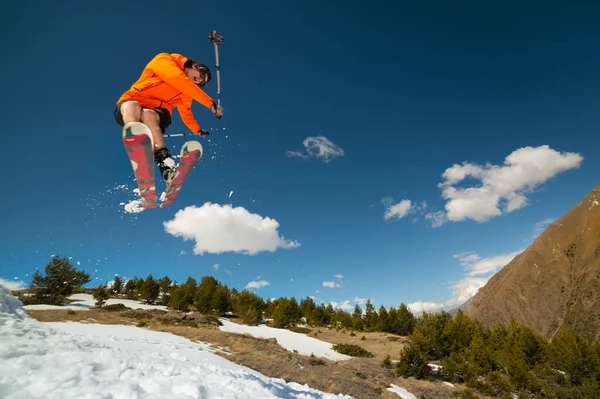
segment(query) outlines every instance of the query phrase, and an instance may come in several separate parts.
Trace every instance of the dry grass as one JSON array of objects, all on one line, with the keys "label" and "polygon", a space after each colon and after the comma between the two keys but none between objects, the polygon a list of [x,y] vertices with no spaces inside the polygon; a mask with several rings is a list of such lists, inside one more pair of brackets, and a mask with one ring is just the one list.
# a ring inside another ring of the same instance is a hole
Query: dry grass
[{"label": "dry grass", "polygon": [[[402,340],[392,341],[388,339],[389,334],[379,333],[358,333],[353,337],[349,336],[349,330],[344,333],[326,328],[310,328],[309,336],[333,343],[344,343],[360,345],[374,354],[374,358],[354,358],[348,361],[337,362],[326,359],[317,359],[301,355],[288,351],[277,344],[275,339],[263,339],[221,331],[215,325],[203,324],[196,326],[160,322],[162,312],[135,311],[109,312],[96,309],[82,311],[54,310],[27,310],[31,317],[44,322],[57,321],[70,321],[88,323],[136,325],[141,320],[148,322],[143,328],[172,333],[196,341],[201,341],[211,345],[222,356],[238,364],[248,367],[268,376],[308,385],[313,388],[335,394],[343,393],[356,398],[399,398],[385,389],[392,383],[407,389],[419,398],[431,398],[446,399],[455,398],[454,393],[457,389],[451,388],[438,381],[433,382],[405,379],[395,376],[393,369],[381,368],[381,362],[388,353],[396,360],[403,344]],[[360,340],[364,334],[365,340]]]}]

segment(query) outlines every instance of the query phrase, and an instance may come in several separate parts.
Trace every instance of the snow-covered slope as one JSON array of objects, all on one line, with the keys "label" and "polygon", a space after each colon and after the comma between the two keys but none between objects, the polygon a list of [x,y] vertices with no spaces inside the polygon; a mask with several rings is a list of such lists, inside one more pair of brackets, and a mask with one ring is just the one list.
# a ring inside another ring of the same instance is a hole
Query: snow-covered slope
[{"label": "snow-covered slope", "polygon": [[347,396],[327,394],[296,383],[267,377],[255,371],[235,364],[213,353],[206,344],[194,342],[172,334],[151,331],[131,326],[71,323],[41,323],[27,316],[20,302],[4,286],[0,285],[0,397],[5,399],[60,398],[179,398],[351,398]]}]

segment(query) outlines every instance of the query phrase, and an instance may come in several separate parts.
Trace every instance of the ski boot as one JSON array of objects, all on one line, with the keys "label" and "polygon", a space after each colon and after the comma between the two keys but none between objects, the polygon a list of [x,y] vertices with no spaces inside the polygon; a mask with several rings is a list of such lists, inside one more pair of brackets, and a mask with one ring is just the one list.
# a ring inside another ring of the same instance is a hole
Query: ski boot
[{"label": "ski boot", "polygon": [[171,157],[169,150],[165,147],[157,150],[154,153],[154,158],[156,163],[159,168],[161,175],[165,181],[168,186],[173,179],[176,173],[175,166],[175,161]]}]

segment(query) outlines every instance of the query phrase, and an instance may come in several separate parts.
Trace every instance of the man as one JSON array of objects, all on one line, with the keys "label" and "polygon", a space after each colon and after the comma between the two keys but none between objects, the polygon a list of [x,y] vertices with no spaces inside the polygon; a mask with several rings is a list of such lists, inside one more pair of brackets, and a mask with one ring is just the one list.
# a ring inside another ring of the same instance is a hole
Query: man
[{"label": "man", "polygon": [[137,81],[118,99],[114,112],[115,119],[120,126],[132,121],[141,122],[148,126],[152,134],[154,145],[154,159],[160,170],[161,175],[168,185],[174,176],[174,162],[167,147],[163,136],[167,128],[171,123],[172,109],[176,106],[184,124],[194,133],[205,137],[209,133],[201,128],[194,118],[191,109],[192,100],[196,101],[212,111],[219,119],[223,114],[223,107],[218,108],[212,98],[201,89],[211,78],[211,73],[207,66],[177,53],[159,53],[145,67]]}]

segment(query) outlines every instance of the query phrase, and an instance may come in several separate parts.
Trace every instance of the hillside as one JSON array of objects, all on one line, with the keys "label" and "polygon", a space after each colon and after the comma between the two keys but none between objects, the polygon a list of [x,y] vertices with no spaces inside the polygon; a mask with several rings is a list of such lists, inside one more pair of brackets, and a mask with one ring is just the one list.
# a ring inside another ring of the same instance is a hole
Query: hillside
[{"label": "hillside", "polygon": [[486,325],[491,326],[500,322],[505,325],[509,323],[511,316],[520,321],[529,325],[539,334],[550,339],[561,325],[570,325],[583,335],[592,340],[600,339],[600,255],[600,185],[596,185],[583,199],[543,232],[528,248],[492,277],[486,285],[479,290],[466,310],[467,315],[478,319]]}]

